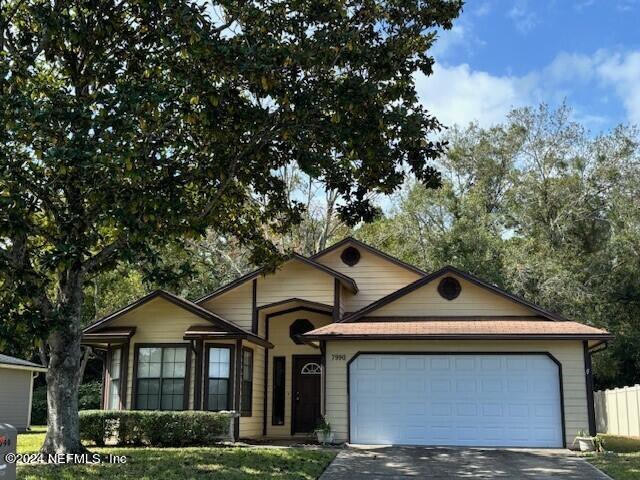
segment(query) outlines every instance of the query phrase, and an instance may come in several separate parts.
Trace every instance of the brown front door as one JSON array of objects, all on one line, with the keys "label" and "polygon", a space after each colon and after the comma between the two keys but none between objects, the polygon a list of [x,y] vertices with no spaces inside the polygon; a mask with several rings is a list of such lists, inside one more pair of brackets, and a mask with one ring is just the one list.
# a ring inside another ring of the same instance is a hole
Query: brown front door
[{"label": "brown front door", "polygon": [[293,363],[292,428],[292,434],[312,432],[316,426],[321,416],[321,357],[309,355],[293,356]]}]

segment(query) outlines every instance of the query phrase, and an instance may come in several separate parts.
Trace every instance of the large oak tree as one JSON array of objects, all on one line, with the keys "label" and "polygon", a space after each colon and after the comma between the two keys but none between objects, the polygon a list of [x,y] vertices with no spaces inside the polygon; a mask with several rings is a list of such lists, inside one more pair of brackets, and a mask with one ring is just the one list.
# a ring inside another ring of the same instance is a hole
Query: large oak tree
[{"label": "large oak tree", "polygon": [[276,253],[265,232],[286,230],[300,218],[300,208],[289,201],[276,170],[293,163],[340,195],[339,215],[350,224],[371,219],[375,211],[368,193],[394,191],[410,171],[428,186],[438,185],[438,174],[430,165],[444,147],[429,136],[441,126],[417,101],[413,75],[418,70],[430,75],[433,61],[427,53],[439,28],[450,28],[462,2],[443,0],[272,0],[201,2],[182,0],[0,0],[0,287],[1,349],[20,339],[40,341],[42,355],[48,366],[48,428],[44,452],[80,452],[77,393],[82,371],[81,328],[86,281],[124,261],[154,262],[156,248],[174,239],[202,235],[209,226],[221,234],[235,237],[252,250],[254,263],[272,259]]}]

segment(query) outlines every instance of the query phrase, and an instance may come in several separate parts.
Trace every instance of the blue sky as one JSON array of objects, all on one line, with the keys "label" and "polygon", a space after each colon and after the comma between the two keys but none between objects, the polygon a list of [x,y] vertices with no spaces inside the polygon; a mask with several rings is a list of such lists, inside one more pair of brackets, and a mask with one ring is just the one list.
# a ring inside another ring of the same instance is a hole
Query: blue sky
[{"label": "blue sky", "polygon": [[640,124],[640,0],[467,0],[464,10],[450,31],[442,31],[432,52],[436,60],[435,74],[431,77],[417,76],[418,91],[422,100],[440,120],[449,125],[456,123],[464,125],[472,120],[486,126],[500,122],[512,107],[537,104],[543,101],[555,106],[564,100],[573,108],[575,119],[582,122],[594,133],[609,129],[620,123]]}]

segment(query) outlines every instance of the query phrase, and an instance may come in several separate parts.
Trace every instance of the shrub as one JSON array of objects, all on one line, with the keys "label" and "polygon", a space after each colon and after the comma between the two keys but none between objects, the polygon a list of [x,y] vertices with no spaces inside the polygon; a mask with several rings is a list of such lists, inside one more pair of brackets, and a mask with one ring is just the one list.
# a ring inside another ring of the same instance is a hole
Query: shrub
[{"label": "shrub", "polygon": [[[102,387],[101,382],[95,381],[82,384],[79,389],[79,409],[84,410],[99,409],[101,403]],[[33,389],[31,425],[45,425],[47,422],[47,400],[46,385],[41,385]]]},{"label": "shrub", "polygon": [[47,422],[47,402],[46,385],[34,387],[32,401],[31,424],[34,425],[45,425]]},{"label": "shrub", "polygon": [[234,414],[229,412],[181,411],[177,412],[161,411],[126,411],[104,410],[80,411],[80,432],[82,440],[89,440],[102,447],[107,441],[114,441],[117,445],[138,444],[146,444],[150,446],[167,447],[177,447],[199,445],[209,445],[219,441],[230,439],[230,422]]},{"label": "shrub", "polygon": [[101,405],[102,395],[102,383],[99,381],[94,381],[92,382],[88,382],[80,385],[79,390],[79,410],[86,410],[99,409]]}]

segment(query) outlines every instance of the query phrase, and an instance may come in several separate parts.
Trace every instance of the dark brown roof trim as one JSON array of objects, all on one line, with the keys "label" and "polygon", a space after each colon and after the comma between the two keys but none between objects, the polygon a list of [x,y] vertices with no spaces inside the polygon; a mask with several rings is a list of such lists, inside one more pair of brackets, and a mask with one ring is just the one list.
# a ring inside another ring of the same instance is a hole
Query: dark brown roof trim
[{"label": "dark brown roof trim", "polygon": [[82,333],[93,333],[95,330],[104,328],[110,322],[139,307],[158,297],[160,297],[212,323],[225,331],[243,334],[251,334],[240,327],[204,308],[192,302],[177,296],[165,290],[157,290],[103,318],[85,328]]},{"label": "dark brown roof trim", "polygon": [[84,333],[82,336],[82,344],[89,344],[115,342],[126,342],[136,333],[136,327],[121,327],[117,328],[107,328],[91,333]]},{"label": "dark brown roof trim", "polygon": [[387,260],[396,265],[423,276],[428,274],[425,271],[415,266],[403,261],[384,252],[353,237],[349,236],[331,246],[324,249],[310,257],[313,261],[314,260],[343,246],[349,243],[353,243],[375,255],[379,256]]},{"label": "dark brown roof trim", "polygon": [[83,336],[94,338],[100,338],[106,336],[115,336],[130,337],[134,335],[136,331],[136,327],[120,327],[116,328],[107,328],[101,329],[97,332],[85,333]]},{"label": "dark brown roof trim", "polygon": [[262,305],[258,307],[258,311],[259,310],[281,306],[297,302],[304,304],[305,306],[312,307],[319,310],[325,310],[329,311],[329,312],[333,310],[333,306],[319,302],[312,301],[303,299],[296,297],[291,298],[287,299]]},{"label": "dark brown roof trim", "polygon": [[517,303],[533,310],[543,317],[553,321],[568,320],[559,314],[544,309],[518,296],[480,279],[469,273],[449,265],[418,280],[394,292],[343,318],[342,322],[354,322],[371,312],[376,310],[413,291],[429,283],[433,280],[448,273],[457,275],[476,285],[489,290],[501,296],[509,299]]},{"label": "dark brown roof trim", "polygon": [[273,344],[255,334],[249,332],[243,333],[235,333],[223,332],[213,329],[216,327],[202,326],[195,325],[188,328],[185,332],[183,338],[184,340],[205,339],[242,339],[266,348],[273,348]]},{"label": "dark brown roof trim", "polygon": [[359,319],[360,322],[405,322],[428,321],[481,321],[485,320],[510,321],[535,321],[544,320],[544,318],[540,316],[507,316],[487,315],[485,316],[382,316],[378,317],[374,316],[367,316]]},{"label": "dark brown roof trim", "polygon": [[[316,262],[311,259],[293,252],[284,263],[294,259],[301,261],[306,264],[322,271],[338,279],[355,294],[359,291],[355,280],[325,265]],[[199,304],[212,299],[225,293],[233,289],[258,276],[265,271],[265,267],[261,267],[238,278],[212,292],[197,299],[193,302]]]},{"label": "dark brown roof trim", "polygon": [[325,340],[434,340],[577,340],[600,339],[610,339],[614,337],[610,334],[401,334],[397,335],[387,334],[328,334],[324,335],[320,334],[304,334],[303,338],[310,341]]}]

